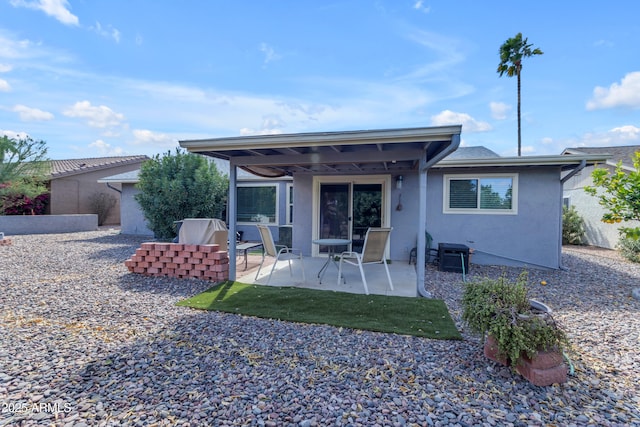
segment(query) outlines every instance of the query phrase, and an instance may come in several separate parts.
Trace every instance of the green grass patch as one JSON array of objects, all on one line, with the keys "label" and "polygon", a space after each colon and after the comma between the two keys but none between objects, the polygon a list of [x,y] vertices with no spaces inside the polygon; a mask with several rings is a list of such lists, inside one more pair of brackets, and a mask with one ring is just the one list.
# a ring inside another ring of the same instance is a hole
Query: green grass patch
[{"label": "green grass patch", "polygon": [[462,339],[453,322],[444,302],[440,300],[419,298],[353,294],[341,292],[308,289],[293,287],[275,287],[227,281],[213,287],[191,298],[178,302],[177,305],[199,309],[217,311],[303,323],[325,324],[339,327],[400,334],[439,339]]}]

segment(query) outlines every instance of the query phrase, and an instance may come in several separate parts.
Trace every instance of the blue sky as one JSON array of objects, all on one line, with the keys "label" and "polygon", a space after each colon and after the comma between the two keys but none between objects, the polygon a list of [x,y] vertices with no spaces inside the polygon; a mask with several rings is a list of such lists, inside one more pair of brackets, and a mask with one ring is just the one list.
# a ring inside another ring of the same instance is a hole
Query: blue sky
[{"label": "blue sky", "polygon": [[523,155],[559,154],[566,147],[640,144],[640,2],[584,0],[578,3],[541,0],[533,2],[418,0],[227,1],[111,0],[0,0],[0,133],[46,141],[52,159],[164,153],[177,147],[177,140],[244,135],[411,127],[462,124],[462,145],[483,145],[506,157],[517,153],[516,78],[498,77],[499,45],[520,32],[545,53],[525,60],[522,75],[522,131]]}]

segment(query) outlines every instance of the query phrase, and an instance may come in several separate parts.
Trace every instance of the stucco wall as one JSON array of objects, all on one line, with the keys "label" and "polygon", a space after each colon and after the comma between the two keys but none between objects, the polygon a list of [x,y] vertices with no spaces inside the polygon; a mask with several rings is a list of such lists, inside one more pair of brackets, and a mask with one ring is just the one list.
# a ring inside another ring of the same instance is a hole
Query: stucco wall
[{"label": "stucco wall", "polygon": [[134,197],[139,193],[139,190],[135,188],[135,184],[127,183],[122,183],[122,193],[120,198],[121,208],[121,234],[140,235],[145,235],[152,236],[155,234],[149,229],[140,206]]},{"label": "stucco wall", "polygon": [[[457,171],[436,170],[429,173],[427,219],[427,229],[434,239],[433,248],[440,242],[464,244],[475,249],[472,261],[479,264],[514,265],[527,265],[559,268],[561,248],[561,205],[562,191],[559,168],[539,168],[532,167],[520,169],[481,170],[474,168],[472,173],[509,173],[518,172],[518,215],[457,214],[443,214],[443,174]],[[457,173],[471,173],[458,170]]]},{"label": "stucco wall", "polygon": [[[434,237],[432,247],[436,248],[439,242],[464,244],[476,250],[472,262],[479,264],[514,265],[519,266],[527,265],[559,268],[561,248],[561,211],[562,191],[559,168],[542,168],[530,167],[518,171],[510,168],[485,170],[474,168],[470,170],[431,170],[428,175],[427,186],[426,229]],[[448,173],[491,173],[519,173],[519,203],[517,215],[443,214],[443,174]],[[403,174],[404,180],[402,191],[392,185],[391,194],[391,259],[398,262],[408,262],[410,249],[416,246],[418,221],[418,174]],[[313,190],[312,177],[308,175],[294,176],[295,193],[294,198],[294,246],[300,248],[307,257],[311,254],[312,204]],[[402,210],[397,210],[401,195]]]},{"label": "stucco wall", "polygon": [[97,215],[93,214],[88,214],[84,215],[38,215],[34,216],[28,215],[4,216],[0,216],[0,229],[6,236],[30,234],[44,234],[65,233],[85,231],[94,231],[98,229]]}]

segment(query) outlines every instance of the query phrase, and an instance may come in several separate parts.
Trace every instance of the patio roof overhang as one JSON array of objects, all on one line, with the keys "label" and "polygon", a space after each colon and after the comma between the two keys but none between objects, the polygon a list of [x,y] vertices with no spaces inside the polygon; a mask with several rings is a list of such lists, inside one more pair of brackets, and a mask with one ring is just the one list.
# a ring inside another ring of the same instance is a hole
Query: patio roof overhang
[{"label": "patio roof overhang", "polygon": [[277,177],[301,174],[334,173],[338,174],[363,173],[386,173],[418,170],[421,161],[428,161],[437,157],[459,141],[461,125],[451,126],[351,131],[248,136],[179,141],[180,145],[189,151],[229,161],[234,166],[263,177]]}]

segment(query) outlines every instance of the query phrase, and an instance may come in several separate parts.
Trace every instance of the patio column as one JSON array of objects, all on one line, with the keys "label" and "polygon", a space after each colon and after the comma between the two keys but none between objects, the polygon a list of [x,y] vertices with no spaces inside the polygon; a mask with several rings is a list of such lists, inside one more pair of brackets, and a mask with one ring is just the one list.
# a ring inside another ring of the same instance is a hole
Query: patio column
[{"label": "patio column", "polygon": [[237,183],[237,167],[231,160],[229,171],[229,180],[228,203],[227,209],[228,213],[229,231],[229,243],[228,247],[229,255],[229,281],[236,281],[236,222],[237,216],[236,212],[237,206],[236,199],[237,193],[236,189]]},{"label": "patio column", "polygon": [[420,163],[418,180],[419,186],[418,220],[418,228],[416,262],[416,269],[417,281],[416,283],[418,295],[423,296],[430,297],[425,289],[425,247],[426,243],[425,239],[426,223],[426,210],[427,188],[427,177],[426,156],[421,156]]}]

